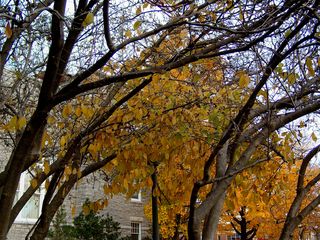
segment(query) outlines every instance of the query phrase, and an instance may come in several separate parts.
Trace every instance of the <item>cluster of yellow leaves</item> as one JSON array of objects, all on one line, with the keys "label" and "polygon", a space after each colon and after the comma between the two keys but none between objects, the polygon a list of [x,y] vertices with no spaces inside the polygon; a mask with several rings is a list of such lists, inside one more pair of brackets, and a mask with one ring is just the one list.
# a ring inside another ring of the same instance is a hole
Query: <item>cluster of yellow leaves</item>
[{"label": "cluster of yellow leaves", "polygon": [[[91,213],[89,212],[94,212],[96,213],[102,210],[106,207],[108,206],[108,200],[106,199],[99,199],[99,200],[91,202],[85,202],[82,207],[82,212],[85,216],[89,214]],[[75,214],[76,210],[75,206],[73,206],[72,211],[73,217]]]},{"label": "cluster of yellow leaves", "polygon": [[[164,239],[171,239],[174,235],[176,230],[178,229],[179,233],[184,235],[185,237],[187,234],[187,228],[185,222],[187,218],[187,208],[181,207],[182,206],[177,204],[174,204],[170,205],[161,205],[158,211],[159,213],[158,218],[159,216],[159,222],[161,237]],[[152,210],[151,205],[146,205],[144,211],[147,218],[151,221],[152,217]]]},{"label": "cluster of yellow leaves", "polygon": [[[301,161],[296,161],[284,162],[282,158],[275,156],[272,160],[245,171],[236,177],[229,191],[224,207],[226,212],[232,212],[235,216],[242,206],[246,206],[248,210],[246,215],[247,219],[251,221],[252,226],[259,225],[257,237],[263,237],[267,235],[273,239],[275,239],[279,237],[285,217],[295,196],[295,187],[297,182],[299,169]],[[227,232],[232,229],[229,223],[231,219],[230,215],[226,214],[223,218],[220,228],[221,231]],[[283,136],[283,141],[288,141],[288,137],[286,133]],[[309,177],[315,176],[316,172],[310,175]],[[283,146],[283,153],[285,150],[286,146]],[[289,158],[288,154],[284,154]]]},{"label": "cluster of yellow leaves", "polygon": [[23,130],[26,124],[26,118],[24,116],[20,116],[14,115],[7,123],[2,126],[2,129],[11,132],[15,132]]},{"label": "cluster of yellow leaves", "polygon": [[[117,157],[112,163],[105,166],[104,171],[109,172],[116,171],[117,173],[111,184],[107,184],[104,189],[105,193],[111,196],[120,193],[126,193],[128,197],[141,188],[151,189],[152,182],[150,177],[154,170],[150,163],[157,162],[158,166],[158,189],[154,194],[162,199],[160,208],[166,213],[168,208],[170,213],[161,215],[160,222],[166,223],[170,222],[174,225],[175,213],[186,214],[186,209],[181,210],[180,207],[188,205],[190,197],[190,192],[195,181],[201,179],[203,166],[210,153],[211,146],[220,135],[223,129],[235,114],[246,94],[232,86],[228,86],[228,90],[222,86],[223,70],[219,67],[217,59],[200,61],[188,67],[184,67],[162,74],[156,74],[152,77],[153,81],[135,97],[131,99],[109,119],[108,124],[113,127],[107,128],[108,134],[104,144],[112,145],[111,140],[120,144],[124,138],[128,142],[119,148]],[[168,228],[163,223],[161,234],[169,237],[173,236],[173,227]],[[201,193],[200,197],[204,197],[210,189],[206,188]],[[127,83],[126,88],[134,87],[134,83]],[[119,93],[118,99],[124,93]]]}]

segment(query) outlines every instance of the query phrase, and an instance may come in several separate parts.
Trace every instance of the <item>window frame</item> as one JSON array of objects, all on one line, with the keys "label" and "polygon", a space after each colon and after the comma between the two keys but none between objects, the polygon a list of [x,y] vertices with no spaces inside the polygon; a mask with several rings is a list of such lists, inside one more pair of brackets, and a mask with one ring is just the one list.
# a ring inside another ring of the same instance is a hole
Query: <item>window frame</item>
[{"label": "window frame", "polygon": [[[44,197],[45,193],[45,190],[42,184],[40,187],[32,196],[21,210],[17,216],[14,222],[14,223],[21,224],[35,224],[40,216]],[[27,205],[31,199],[31,198],[35,196],[35,195],[39,196],[39,202],[37,218],[33,218],[23,217],[21,216],[23,212],[24,209]],[[19,200],[25,192],[26,191],[28,187],[26,187],[27,176],[28,173],[24,172],[23,172],[20,177],[19,184],[16,193],[16,199]]]},{"label": "window frame", "polygon": [[[141,240],[142,238],[142,225],[140,221],[131,221],[131,222],[130,226],[131,224],[130,230],[131,228],[130,233],[131,231],[131,237],[132,239],[132,235],[136,234],[137,236],[138,234],[138,240]],[[138,226],[138,228],[134,228],[133,225],[133,224],[137,224]],[[135,232],[134,229],[138,229],[138,233]]]},{"label": "window frame", "polygon": [[139,190],[137,197],[135,197],[131,196],[131,202],[142,202],[141,190]]}]

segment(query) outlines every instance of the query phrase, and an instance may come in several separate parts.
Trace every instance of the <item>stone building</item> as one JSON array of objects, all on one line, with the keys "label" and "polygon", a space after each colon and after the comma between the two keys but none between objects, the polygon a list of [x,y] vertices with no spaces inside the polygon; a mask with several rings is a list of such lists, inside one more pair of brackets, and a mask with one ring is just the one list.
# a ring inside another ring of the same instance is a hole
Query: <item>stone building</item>
[{"label": "stone building", "polygon": [[[140,192],[131,197],[129,199],[122,195],[117,195],[110,199],[107,207],[99,213],[105,215],[107,213],[112,216],[114,220],[120,223],[122,236],[132,236],[132,239],[138,240],[142,240],[150,236],[150,222],[145,218],[144,211],[144,207],[150,198],[145,194]],[[16,219],[8,234],[8,240],[24,240],[29,231],[40,215],[41,205],[45,192],[44,188],[40,191],[39,191],[32,197]],[[103,184],[97,180],[93,181],[92,178],[85,179],[70,192],[64,204],[64,208],[67,213],[67,222],[72,223],[71,205],[76,206],[76,217],[82,210],[82,206],[86,199],[93,201],[104,198],[103,189]],[[24,172],[21,177],[19,186],[16,195],[17,200],[23,193],[30,183],[30,177]],[[9,153],[6,147],[0,145],[0,173],[4,169]]]}]

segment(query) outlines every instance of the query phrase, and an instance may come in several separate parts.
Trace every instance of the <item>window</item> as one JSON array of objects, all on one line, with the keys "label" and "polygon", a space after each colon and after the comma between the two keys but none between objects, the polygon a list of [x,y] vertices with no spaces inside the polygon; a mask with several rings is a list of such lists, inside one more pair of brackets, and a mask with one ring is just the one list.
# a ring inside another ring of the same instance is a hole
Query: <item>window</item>
[{"label": "window", "polygon": [[141,240],[141,223],[139,222],[131,222],[131,239],[134,240]]},{"label": "window", "polygon": [[134,193],[131,197],[131,201],[136,202],[141,202],[141,191]]},{"label": "window", "polygon": [[236,233],[232,236],[228,236],[227,239],[230,240],[240,240],[241,238],[242,237],[238,234]]},{"label": "window", "polygon": [[[44,196],[44,189],[40,187],[40,190],[37,190],[20,212],[16,219],[16,222],[25,223],[35,223],[39,216],[40,216],[43,198]],[[19,199],[28,188],[30,185],[31,175],[27,173],[22,173],[20,179],[15,198],[15,203]]]}]

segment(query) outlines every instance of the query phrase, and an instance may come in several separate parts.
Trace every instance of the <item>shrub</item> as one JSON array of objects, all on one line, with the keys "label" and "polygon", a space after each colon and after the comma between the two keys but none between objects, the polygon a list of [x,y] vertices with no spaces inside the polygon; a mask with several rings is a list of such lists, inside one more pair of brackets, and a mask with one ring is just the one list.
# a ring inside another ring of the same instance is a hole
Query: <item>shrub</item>
[{"label": "shrub", "polygon": [[112,216],[106,215],[108,216],[100,215],[92,211],[91,210],[89,214],[85,215],[81,212],[73,221],[73,225],[67,225],[65,220],[66,216],[65,210],[62,207],[57,213],[54,221],[53,222],[52,228],[49,232],[48,236],[50,240],[120,240],[131,239],[128,237],[122,238],[120,230],[120,224],[113,220]]}]

